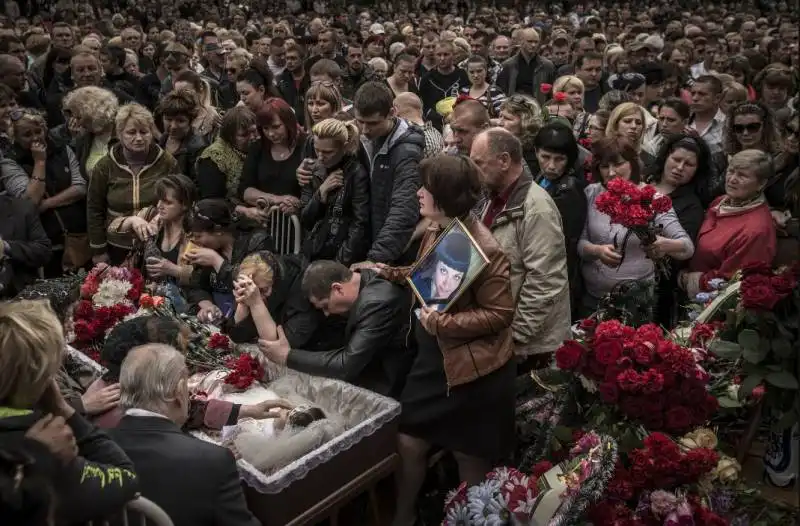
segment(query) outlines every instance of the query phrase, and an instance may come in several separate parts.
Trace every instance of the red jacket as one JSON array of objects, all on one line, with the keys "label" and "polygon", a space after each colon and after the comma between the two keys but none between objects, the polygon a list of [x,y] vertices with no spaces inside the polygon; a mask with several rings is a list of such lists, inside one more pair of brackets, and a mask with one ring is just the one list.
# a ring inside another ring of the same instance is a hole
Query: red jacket
[{"label": "red jacket", "polygon": [[728,279],[746,264],[764,261],[771,263],[776,253],[776,232],[769,208],[766,201],[754,207],[746,207],[739,210],[720,212],[719,205],[724,196],[716,199],[708,210],[698,235],[695,252],[690,264],[690,272],[703,272],[700,282],[702,289],[709,279],[716,278]]}]

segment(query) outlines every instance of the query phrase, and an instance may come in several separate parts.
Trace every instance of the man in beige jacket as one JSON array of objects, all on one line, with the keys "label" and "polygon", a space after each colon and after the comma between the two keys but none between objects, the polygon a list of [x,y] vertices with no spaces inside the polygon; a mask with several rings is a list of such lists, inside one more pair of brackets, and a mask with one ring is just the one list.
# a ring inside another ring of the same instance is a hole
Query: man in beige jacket
[{"label": "man in beige jacket", "polygon": [[476,207],[478,215],[502,246],[511,263],[511,287],[517,302],[515,316],[512,327],[516,355],[520,362],[528,361],[528,366],[543,367],[550,362],[551,355],[570,334],[570,301],[565,243],[560,214],[555,204],[546,191],[533,181],[533,177],[523,159],[521,142],[509,132],[501,128],[491,128],[480,133],[473,142],[470,156],[481,170],[488,197]]}]

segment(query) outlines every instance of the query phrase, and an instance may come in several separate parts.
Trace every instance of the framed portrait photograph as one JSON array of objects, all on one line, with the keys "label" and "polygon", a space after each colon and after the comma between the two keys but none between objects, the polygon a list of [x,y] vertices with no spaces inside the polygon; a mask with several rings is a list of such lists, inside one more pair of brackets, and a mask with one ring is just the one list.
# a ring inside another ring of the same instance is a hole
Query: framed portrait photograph
[{"label": "framed portrait photograph", "polygon": [[435,244],[416,262],[407,278],[406,278],[416,296],[424,306],[443,312],[447,311],[487,265],[489,261],[460,220],[454,219],[439,237]]}]

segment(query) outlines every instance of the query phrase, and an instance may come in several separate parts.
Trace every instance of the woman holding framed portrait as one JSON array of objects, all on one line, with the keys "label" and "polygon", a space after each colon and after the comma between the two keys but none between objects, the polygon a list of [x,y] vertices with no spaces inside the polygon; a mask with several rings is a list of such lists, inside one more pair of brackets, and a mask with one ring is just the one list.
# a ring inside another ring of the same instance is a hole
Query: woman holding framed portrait
[{"label": "woman holding framed portrait", "polygon": [[514,393],[515,363],[511,360],[513,349],[510,327],[515,309],[509,278],[509,261],[490,232],[471,212],[482,192],[478,169],[468,157],[442,154],[425,160],[419,165],[423,187],[418,191],[420,214],[432,224],[424,234],[416,263],[410,268],[383,268],[384,276],[394,281],[405,281],[412,289],[419,304],[413,311],[412,325],[417,347],[417,353],[400,398],[403,405],[398,446],[402,461],[398,483],[396,526],[413,525],[415,520],[415,502],[426,473],[428,451],[434,446],[452,451],[458,463],[461,479],[470,483],[479,482],[494,463],[505,458],[512,452],[514,437]]}]

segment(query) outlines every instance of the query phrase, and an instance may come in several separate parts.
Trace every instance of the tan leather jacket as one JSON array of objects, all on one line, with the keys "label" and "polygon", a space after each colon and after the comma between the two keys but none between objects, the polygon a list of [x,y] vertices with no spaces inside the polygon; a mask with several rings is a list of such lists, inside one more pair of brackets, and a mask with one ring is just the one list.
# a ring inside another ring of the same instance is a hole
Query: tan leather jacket
[{"label": "tan leather jacket", "polygon": [[[463,222],[474,239],[489,260],[489,264],[476,278],[446,313],[437,312],[431,313],[433,329],[443,356],[448,389],[460,385],[465,384],[494,371],[506,364],[513,354],[513,344],[510,326],[514,316],[515,308],[510,285],[510,264],[498,243],[487,228],[474,216],[470,215]],[[423,236],[418,256],[422,256],[435,241],[441,227],[435,224],[428,228]],[[383,275],[394,281],[405,281],[409,271],[407,267],[384,270]]]}]

